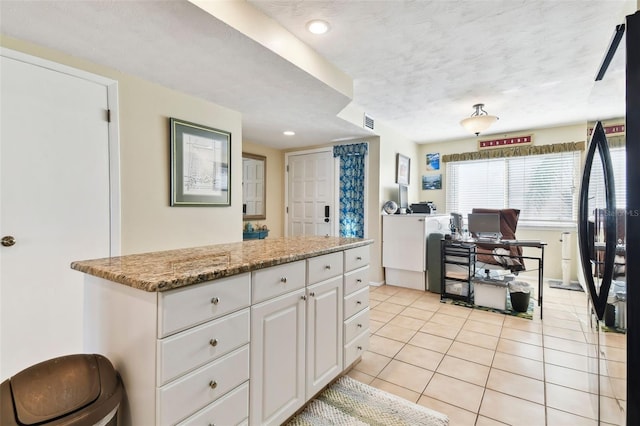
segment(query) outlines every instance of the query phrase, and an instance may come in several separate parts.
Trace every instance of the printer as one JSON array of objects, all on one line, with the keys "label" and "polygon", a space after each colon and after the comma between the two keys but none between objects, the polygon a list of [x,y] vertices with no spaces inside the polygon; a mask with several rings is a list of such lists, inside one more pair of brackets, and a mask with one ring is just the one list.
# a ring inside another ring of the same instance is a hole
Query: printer
[{"label": "printer", "polygon": [[425,201],[427,202],[414,203],[410,205],[410,208],[413,213],[426,213],[428,214],[437,212],[436,211],[436,207],[432,201]]}]

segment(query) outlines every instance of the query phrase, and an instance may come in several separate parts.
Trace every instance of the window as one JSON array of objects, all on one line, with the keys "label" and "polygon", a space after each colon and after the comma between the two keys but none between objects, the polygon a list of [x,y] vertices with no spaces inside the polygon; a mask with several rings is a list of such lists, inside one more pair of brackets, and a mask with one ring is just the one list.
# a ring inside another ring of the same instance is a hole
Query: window
[{"label": "window", "polygon": [[473,161],[453,162],[447,163],[447,192],[446,197],[447,211],[460,213],[466,216],[474,207],[489,208],[513,208],[521,210],[519,222],[520,225],[557,226],[569,226],[575,223],[577,212],[577,192],[580,176],[580,151]]},{"label": "window", "polygon": [[[623,147],[610,149],[610,154],[614,175],[616,202],[616,208],[622,209],[626,209],[626,149]],[[601,160],[597,152],[595,153],[591,174],[591,184],[589,188],[589,194],[590,206],[604,207],[605,203],[605,199],[604,178]]]}]

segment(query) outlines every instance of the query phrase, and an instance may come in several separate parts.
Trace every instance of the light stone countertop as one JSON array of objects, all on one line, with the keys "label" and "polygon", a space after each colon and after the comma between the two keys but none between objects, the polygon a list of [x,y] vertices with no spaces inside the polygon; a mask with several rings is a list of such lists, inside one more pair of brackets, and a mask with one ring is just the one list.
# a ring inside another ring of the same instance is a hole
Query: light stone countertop
[{"label": "light stone countertop", "polygon": [[75,261],[70,264],[72,269],[148,292],[164,291],[229,276],[343,250],[372,244],[374,240],[353,238],[306,236],[296,237],[270,238],[233,243],[137,254],[99,259]]}]

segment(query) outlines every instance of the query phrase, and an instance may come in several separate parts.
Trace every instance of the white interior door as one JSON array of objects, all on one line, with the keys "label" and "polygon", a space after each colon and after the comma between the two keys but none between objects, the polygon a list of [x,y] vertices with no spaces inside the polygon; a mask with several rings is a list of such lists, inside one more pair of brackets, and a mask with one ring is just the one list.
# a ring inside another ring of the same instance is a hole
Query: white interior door
[{"label": "white interior door", "polygon": [[334,162],[332,151],[325,151],[292,155],[288,156],[288,222],[287,227],[289,236],[307,235],[334,236],[334,221],[336,221],[334,207],[335,203]]},{"label": "white interior door", "polygon": [[65,72],[50,69],[40,63],[36,65],[17,59],[6,57],[7,51],[2,51],[1,64],[0,203],[0,237],[14,237],[15,245],[0,246],[0,381],[33,364],[56,356],[83,351],[83,274],[70,270],[70,263],[74,260],[110,256],[110,182],[108,110],[108,90],[107,85],[88,80],[82,71],[82,78],[70,75],[67,68],[60,66]]}]

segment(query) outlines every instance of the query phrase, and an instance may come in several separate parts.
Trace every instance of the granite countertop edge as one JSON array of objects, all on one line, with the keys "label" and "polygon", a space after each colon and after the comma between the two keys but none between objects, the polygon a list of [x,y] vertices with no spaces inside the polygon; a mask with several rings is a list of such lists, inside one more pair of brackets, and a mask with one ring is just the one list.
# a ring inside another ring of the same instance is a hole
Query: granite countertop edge
[{"label": "granite countertop edge", "polygon": [[249,240],[241,242],[136,254],[105,258],[75,261],[70,264],[71,269],[137,289],[149,292],[161,292],[244,273],[358,247],[372,244],[374,240],[355,238],[327,237],[283,237],[275,239]]}]

